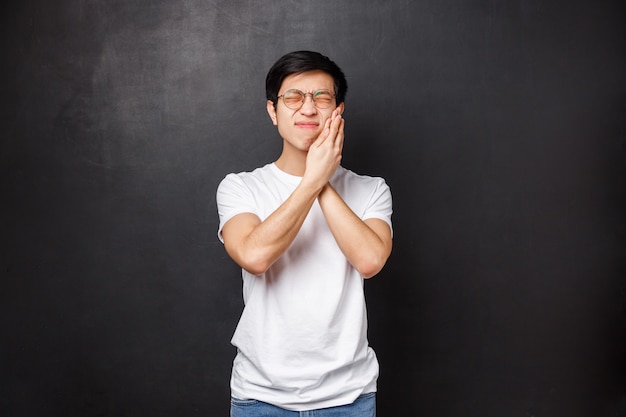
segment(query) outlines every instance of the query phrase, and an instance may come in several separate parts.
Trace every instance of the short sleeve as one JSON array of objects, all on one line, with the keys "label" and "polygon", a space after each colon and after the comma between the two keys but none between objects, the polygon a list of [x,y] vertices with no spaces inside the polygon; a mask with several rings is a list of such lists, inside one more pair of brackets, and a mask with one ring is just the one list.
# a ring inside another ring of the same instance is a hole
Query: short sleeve
[{"label": "short sleeve", "polygon": [[257,210],[254,204],[255,200],[251,192],[239,175],[235,174],[228,174],[219,184],[216,195],[216,200],[219,218],[219,226],[217,234],[219,240],[223,243],[222,229],[226,222],[235,216],[242,213],[253,213],[258,215]]},{"label": "short sleeve", "polygon": [[393,232],[392,222],[391,219],[393,210],[392,209],[392,195],[389,187],[382,178],[377,178],[376,186],[371,196],[369,203],[366,208],[363,216],[363,220],[371,218],[377,218],[387,222]]}]

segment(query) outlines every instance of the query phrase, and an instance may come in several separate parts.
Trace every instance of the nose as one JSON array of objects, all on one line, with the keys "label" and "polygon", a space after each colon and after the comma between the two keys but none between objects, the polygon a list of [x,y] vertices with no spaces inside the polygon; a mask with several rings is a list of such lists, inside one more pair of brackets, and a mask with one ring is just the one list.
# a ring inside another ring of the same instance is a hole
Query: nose
[{"label": "nose", "polygon": [[317,108],[315,107],[313,99],[312,94],[306,94],[304,98],[304,101],[299,111],[303,114],[314,114],[317,112]]}]

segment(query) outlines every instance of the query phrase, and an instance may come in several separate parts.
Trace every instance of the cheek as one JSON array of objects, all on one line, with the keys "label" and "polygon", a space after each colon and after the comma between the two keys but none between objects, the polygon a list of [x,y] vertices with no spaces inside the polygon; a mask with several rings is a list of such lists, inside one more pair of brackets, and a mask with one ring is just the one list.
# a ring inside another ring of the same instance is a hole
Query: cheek
[{"label": "cheek", "polygon": [[323,126],[324,125],[326,121],[330,118],[332,113],[327,113],[329,114],[324,113],[321,118],[321,122]]},{"label": "cheek", "polygon": [[274,121],[274,125],[278,126],[282,125],[284,127],[293,124],[293,115],[289,114],[285,112],[277,112],[273,120]]}]

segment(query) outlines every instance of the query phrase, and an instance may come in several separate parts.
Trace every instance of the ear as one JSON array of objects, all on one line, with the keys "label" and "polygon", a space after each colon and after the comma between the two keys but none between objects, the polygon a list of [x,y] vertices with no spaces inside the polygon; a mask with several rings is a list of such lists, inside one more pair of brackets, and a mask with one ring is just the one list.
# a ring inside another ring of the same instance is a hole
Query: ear
[{"label": "ear", "polygon": [[269,115],[274,125],[277,126],[277,122],[276,111],[274,104],[271,100],[267,100],[266,108]]},{"label": "ear", "polygon": [[342,115],[345,109],[343,101],[339,106],[336,107],[339,109],[339,114]]}]

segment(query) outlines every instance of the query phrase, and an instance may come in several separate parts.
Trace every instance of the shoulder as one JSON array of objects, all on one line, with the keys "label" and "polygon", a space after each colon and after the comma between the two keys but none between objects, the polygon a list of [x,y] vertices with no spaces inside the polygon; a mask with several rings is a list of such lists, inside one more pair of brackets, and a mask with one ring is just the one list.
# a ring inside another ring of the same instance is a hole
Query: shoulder
[{"label": "shoulder", "polygon": [[378,176],[374,176],[359,174],[340,166],[337,170],[332,180],[333,185],[339,185],[369,189],[374,189],[382,187],[388,187],[384,178]]},{"label": "shoulder", "polygon": [[234,173],[230,173],[225,176],[221,181],[219,187],[220,188],[231,185],[242,185],[246,184],[250,185],[258,182],[262,182],[266,181],[271,174],[271,164],[267,164],[267,165],[257,168],[252,171],[245,171]]}]

